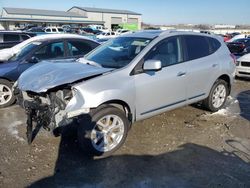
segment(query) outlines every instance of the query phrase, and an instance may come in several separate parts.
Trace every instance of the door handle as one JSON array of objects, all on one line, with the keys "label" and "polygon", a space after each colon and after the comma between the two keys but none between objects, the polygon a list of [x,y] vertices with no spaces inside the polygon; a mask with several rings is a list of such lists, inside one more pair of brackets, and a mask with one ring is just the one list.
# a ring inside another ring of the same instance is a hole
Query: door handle
[{"label": "door handle", "polygon": [[217,67],[219,65],[217,64],[213,64],[212,67]]},{"label": "door handle", "polygon": [[177,75],[179,77],[187,75],[186,74],[186,72],[179,72]]}]

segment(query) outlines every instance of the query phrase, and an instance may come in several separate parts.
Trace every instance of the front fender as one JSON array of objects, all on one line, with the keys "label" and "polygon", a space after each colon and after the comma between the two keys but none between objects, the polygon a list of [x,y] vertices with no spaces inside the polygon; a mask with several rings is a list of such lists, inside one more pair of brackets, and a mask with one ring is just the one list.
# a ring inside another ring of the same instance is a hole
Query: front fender
[{"label": "front fender", "polygon": [[96,108],[102,104],[107,102],[110,101],[118,101],[116,100],[122,101],[128,105],[132,112],[134,108],[134,96],[132,92],[130,93],[115,89],[105,90],[94,94],[86,91],[84,92],[81,91],[80,88],[75,88],[74,91],[74,95],[73,97],[68,104],[66,108],[66,112],[68,113],[70,112],[79,111],[88,113],[89,109],[94,108]]}]

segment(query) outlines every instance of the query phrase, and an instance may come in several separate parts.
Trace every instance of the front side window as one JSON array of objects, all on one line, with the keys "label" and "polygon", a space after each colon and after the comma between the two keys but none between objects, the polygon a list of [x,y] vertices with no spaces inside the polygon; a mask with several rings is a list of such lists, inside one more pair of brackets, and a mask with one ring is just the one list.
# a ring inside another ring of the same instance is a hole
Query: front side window
[{"label": "front side window", "polygon": [[57,58],[61,58],[64,57],[64,43],[62,42],[53,42],[55,43],[51,43],[44,46],[34,53],[34,56],[40,60],[51,59]]},{"label": "front side window", "polygon": [[203,36],[189,35],[184,36],[184,37],[186,44],[187,52],[188,56],[188,60],[192,60],[204,57],[209,55],[210,53],[208,40]]},{"label": "front side window", "polygon": [[33,42],[31,43],[30,43],[25,46],[16,54],[9,60],[12,61],[16,61],[21,59],[31,52],[34,48],[36,48],[40,45],[42,44],[39,42]]},{"label": "front side window", "polygon": [[162,67],[166,67],[172,65],[177,64],[183,61],[182,51],[181,46],[181,42],[179,38],[177,37],[172,37],[172,38],[164,40],[154,47],[146,56],[144,60],[144,61],[149,60],[160,60],[162,64]]},{"label": "front side window", "polygon": [[112,40],[110,40],[105,43],[85,57],[87,60],[96,62],[97,63],[104,67],[111,68],[121,68],[127,65],[151,42],[151,39],[144,38],[128,37],[119,37]]}]

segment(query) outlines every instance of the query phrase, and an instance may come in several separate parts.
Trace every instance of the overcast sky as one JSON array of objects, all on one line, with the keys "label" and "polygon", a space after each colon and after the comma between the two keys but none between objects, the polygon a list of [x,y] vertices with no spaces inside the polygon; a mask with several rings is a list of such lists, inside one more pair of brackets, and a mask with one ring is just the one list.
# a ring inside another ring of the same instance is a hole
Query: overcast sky
[{"label": "overcast sky", "polygon": [[206,24],[250,24],[250,0],[0,0],[0,7],[31,8],[41,9],[60,10],[67,10],[73,6],[81,6],[101,8],[122,9],[134,11],[143,14],[143,21],[147,23],[156,24],[179,24],[183,23]]}]

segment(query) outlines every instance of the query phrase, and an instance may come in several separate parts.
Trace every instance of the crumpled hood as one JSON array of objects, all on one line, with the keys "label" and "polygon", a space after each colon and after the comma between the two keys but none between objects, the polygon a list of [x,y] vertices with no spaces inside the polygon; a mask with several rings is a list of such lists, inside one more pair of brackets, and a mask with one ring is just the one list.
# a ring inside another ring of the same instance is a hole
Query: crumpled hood
[{"label": "crumpled hood", "polygon": [[68,62],[64,63],[43,61],[33,66],[27,70],[23,73],[21,75],[18,80],[18,88],[24,91],[30,91],[38,93],[45,92],[49,89],[65,84],[74,82],[78,80],[86,78],[107,72],[113,70],[111,69],[103,68],[77,62]]}]

